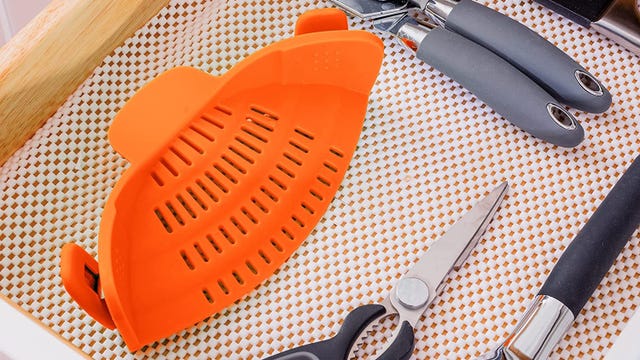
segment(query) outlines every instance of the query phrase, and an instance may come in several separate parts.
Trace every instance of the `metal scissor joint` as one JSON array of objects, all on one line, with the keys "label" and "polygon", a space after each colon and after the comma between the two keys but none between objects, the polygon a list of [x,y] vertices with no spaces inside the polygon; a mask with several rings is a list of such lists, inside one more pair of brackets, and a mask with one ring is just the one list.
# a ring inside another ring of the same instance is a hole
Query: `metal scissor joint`
[{"label": "metal scissor joint", "polygon": [[503,183],[477,204],[456,223],[438,240],[434,242],[418,261],[397,281],[388,295],[380,304],[371,304],[358,307],[348,314],[338,334],[333,338],[287,351],[265,360],[344,360],[356,358],[361,341],[386,317],[397,316],[399,320],[398,326],[392,338],[379,353],[378,360],[407,360],[411,357],[414,347],[414,330],[425,312],[444,289],[449,274],[460,267],[471,253],[493,218],[508,189],[508,183]]}]

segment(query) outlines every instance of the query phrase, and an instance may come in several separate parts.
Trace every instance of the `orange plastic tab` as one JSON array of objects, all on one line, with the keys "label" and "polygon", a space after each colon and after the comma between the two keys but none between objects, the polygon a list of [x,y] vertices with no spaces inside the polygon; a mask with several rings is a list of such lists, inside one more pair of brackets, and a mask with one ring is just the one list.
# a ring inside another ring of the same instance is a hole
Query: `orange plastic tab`
[{"label": "orange plastic tab", "polygon": [[[109,197],[102,216],[98,245],[99,263],[97,271],[87,254],[72,245],[65,246],[62,259],[63,281],[70,294],[92,317],[109,327],[111,319],[131,350],[168,336],[200,321],[239,300],[272,274],[306,238],[328,207],[347,169],[360,134],[368,103],[368,96],[377,76],[383,57],[383,43],[372,34],[362,31],[338,30],[347,22],[344,14],[333,10],[312,12],[302,17],[298,35],[264,48],[247,58],[221,77],[215,77],[191,68],[178,68],[161,75],[137,93],[118,114],[109,132],[111,144],[131,163]],[[82,264],[86,264],[98,280],[97,284],[87,280]],[[104,304],[98,295],[104,293]]]},{"label": "orange plastic tab", "polygon": [[104,326],[114,330],[115,326],[105,302],[100,296],[100,282],[98,268],[98,264],[88,253],[78,246],[72,243],[64,245],[61,254],[61,273],[64,287],[85,311]]},{"label": "orange plastic tab", "polygon": [[341,30],[348,30],[348,25],[347,18],[342,11],[334,8],[327,8],[325,9],[318,9],[309,11],[300,16],[296,24],[295,31],[295,35],[300,35],[315,32]]}]

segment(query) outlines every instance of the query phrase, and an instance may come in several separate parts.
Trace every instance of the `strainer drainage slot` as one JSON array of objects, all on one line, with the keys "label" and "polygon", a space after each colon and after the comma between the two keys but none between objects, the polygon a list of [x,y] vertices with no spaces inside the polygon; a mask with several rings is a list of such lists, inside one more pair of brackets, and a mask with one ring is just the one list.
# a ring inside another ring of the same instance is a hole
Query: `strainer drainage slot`
[{"label": "strainer drainage slot", "polygon": [[194,126],[196,125],[191,125],[189,128],[197,134],[204,138],[210,142],[214,142],[214,137],[208,134],[203,130],[201,128]]},{"label": "strainer drainage slot", "polygon": [[222,155],[222,160],[223,160],[232,167],[240,173],[242,174],[246,174],[248,172],[243,168],[241,167],[236,163],[228,157],[226,155]]},{"label": "strainer drainage slot", "polygon": [[332,186],[331,185],[331,183],[327,180],[324,178],[320,176],[319,175],[316,179],[322,184],[328,187]]},{"label": "strainer drainage slot", "polygon": [[250,164],[254,164],[255,162],[252,158],[243,153],[236,148],[232,146],[228,146],[229,150]]},{"label": "strainer drainage slot", "polygon": [[269,197],[272,201],[277,203],[278,202],[278,198],[270,191],[264,187],[260,187],[260,191]]},{"label": "strainer drainage slot", "polygon": [[239,137],[235,137],[235,140],[249,149],[258,154],[261,154],[262,151],[258,148],[254,146],[245,140]]},{"label": "strainer drainage slot", "polygon": [[308,154],[309,150],[303,146],[297,143],[292,140],[290,140],[289,143],[291,145],[295,148],[301,151],[306,154],[307,152]]},{"label": "strainer drainage slot", "polygon": [[268,141],[267,139],[261,136],[255,132],[251,130],[246,127],[242,126],[241,129],[244,132],[250,136],[266,144]]},{"label": "strainer drainage slot", "polygon": [[305,226],[304,222],[302,222],[299,218],[294,215],[290,217],[299,227],[304,228]]},{"label": "strainer drainage slot", "polygon": [[239,181],[228,172],[219,165],[218,164],[214,164],[214,168],[221,174],[230,181],[234,184],[237,184],[238,182]]},{"label": "strainer drainage slot", "polygon": [[315,212],[315,210],[307,204],[303,202],[301,203],[301,207],[305,210],[311,215],[313,215]]},{"label": "strainer drainage slot", "polygon": [[160,210],[156,208],[154,211],[154,212],[156,216],[159,220],[165,229],[168,233],[172,233],[174,231],[173,230],[164,216]]},{"label": "strainer drainage slot", "polygon": [[157,185],[161,187],[164,186],[164,183],[160,177],[155,172],[151,172],[151,176],[154,181],[155,181]]},{"label": "strainer drainage slot", "polygon": [[187,255],[185,251],[181,251],[180,254],[184,262],[190,270],[194,270],[195,268],[194,264],[192,262]]},{"label": "strainer drainage slot", "polygon": [[294,131],[300,135],[310,140],[314,140],[315,138],[313,135],[308,132],[305,131],[299,128],[296,128]]},{"label": "strainer drainage slot", "polygon": [[207,210],[208,208],[204,202],[197,196],[193,190],[193,189],[188,187],[187,190],[187,192],[194,200],[203,210]]},{"label": "strainer drainage slot", "polygon": [[270,119],[274,120],[278,120],[279,118],[278,116],[271,113],[256,106],[252,106],[251,105],[250,110],[263,116]]},{"label": "strainer drainage slot", "polygon": [[212,297],[207,289],[203,289],[202,292],[206,299],[211,305],[212,303],[213,305],[214,301],[213,297]]},{"label": "strainer drainage slot", "polygon": [[286,228],[282,227],[281,230],[282,233],[290,240],[294,240],[294,237]]},{"label": "strainer drainage slot", "polygon": [[251,262],[247,260],[245,263],[245,264],[250,271],[255,275],[259,274],[258,273],[257,269],[255,268]]},{"label": "strainer drainage slot", "polygon": [[209,197],[215,202],[217,202],[219,201],[218,197],[215,196],[200,180],[197,180],[196,183],[199,188]]},{"label": "strainer drainage slot", "polygon": [[335,173],[339,172],[338,171],[338,169],[333,165],[329,163],[325,162],[324,161],[323,166],[326,168]]},{"label": "strainer drainage slot", "polygon": [[177,199],[182,206],[193,219],[195,219],[197,216],[195,212],[192,209],[187,203],[182,196],[183,195],[177,195]]},{"label": "strainer drainage slot", "polygon": [[166,161],[166,159],[162,158],[161,157],[160,162],[175,178],[176,176],[177,178],[178,174],[177,170]]},{"label": "strainer drainage slot", "polygon": [[199,244],[195,243],[194,246],[195,249],[200,256],[204,262],[208,262],[209,260],[209,259],[202,249]]},{"label": "strainer drainage slot", "polygon": [[243,208],[242,206],[241,211],[245,216],[247,218],[254,224],[258,224],[258,220],[244,207]]},{"label": "strainer drainage slot", "polygon": [[267,214],[269,211],[267,207],[262,204],[259,200],[255,198],[251,198],[251,202],[257,207],[264,213]]},{"label": "strainer drainage slot", "polygon": [[295,174],[288,169],[283,166],[284,165],[278,164],[276,166],[278,170],[279,170],[286,175],[291,178],[295,178]]},{"label": "strainer drainage slot", "polygon": [[216,110],[223,113],[224,114],[228,116],[230,116],[232,115],[232,111],[228,108],[221,105],[217,105],[213,108]]},{"label": "strainer drainage slot", "polygon": [[222,250],[215,240],[213,238],[211,235],[206,235],[206,237],[208,241],[212,246],[216,252],[221,253],[222,253]]},{"label": "strainer drainage slot", "polygon": [[218,121],[209,114],[204,113],[204,114],[201,115],[201,119],[210,124],[220,129],[224,129],[224,125]]},{"label": "strainer drainage slot", "polygon": [[247,122],[251,123],[269,132],[273,132],[274,130],[274,128],[254,118],[250,117],[246,117]]},{"label": "strainer drainage slot", "polygon": [[183,135],[180,135],[179,138],[182,142],[193,149],[201,155],[205,153],[203,149],[187,138]]},{"label": "strainer drainage slot", "polygon": [[227,193],[230,191],[215,178],[208,172],[205,172],[205,177],[208,179],[222,191],[225,193]]},{"label": "strainer drainage slot", "polygon": [[287,190],[287,187],[281,182],[272,176],[269,176],[268,179],[282,190],[285,191]]},{"label": "strainer drainage slot", "polygon": [[310,192],[310,194],[318,200],[321,201],[323,200],[323,197],[318,193],[312,189],[308,191]]},{"label": "strainer drainage slot", "polygon": [[270,264],[271,263],[271,259],[261,250],[258,251],[260,257],[264,260],[266,264]]},{"label": "strainer drainage slot", "polygon": [[344,155],[341,151],[337,149],[332,147],[331,149],[330,147],[330,152],[336,156],[343,159]]},{"label": "strainer drainage slot", "polygon": [[173,216],[177,221],[179,224],[184,226],[185,224],[184,220],[182,218],[178,212],[176,210],[172,204],[168,201],[167,201],[165,205],[169,210]]},{"label": "strainer drainage slot", "polygon": [[285,152],[284,154],[283,152],[283,156],[287,159],[294,163],[294,164],[298,166],[302,166],[302,162],[290,154]]},{"label": "strainer drainage slot", "polygon": [[236,281],[239,285],[243,285],[244,283],[244,281],[240,275],[235,271],[233,271],[232,274]]},{"label": "strainer drainage slot", "polygon": [[229,244],[233,245],[236,243],[235,240],[234,240],[223,226],[219,226],[219,230],[220,232],[225,238]]},{"label": "strainer drainage slot", "polygon": [[236,218],[232,216],[230,219],[230,220],[235,227],[244,235],[248,234],[247,233],[246,229],[242,226]]},{"label": "strainer drainage slot", "polygon": [[283,252],[283,248],[273,239],[270,240],[270,241],[273,247],[279,252]]},{"label": "strainer drainage slot", "polygon": [[168,148],[171,152],[183,162],[187,165],[190,166],[192,165],[192,161],[186,157],[183,153],[179,152],[177,149],[172,146]]},{"label": "strainer drainage slot", "polygon": [[218,285],[221,290],[222,290],[225,295],[228,295],[230,293],[228,289],[222,280],[218,280]]}]

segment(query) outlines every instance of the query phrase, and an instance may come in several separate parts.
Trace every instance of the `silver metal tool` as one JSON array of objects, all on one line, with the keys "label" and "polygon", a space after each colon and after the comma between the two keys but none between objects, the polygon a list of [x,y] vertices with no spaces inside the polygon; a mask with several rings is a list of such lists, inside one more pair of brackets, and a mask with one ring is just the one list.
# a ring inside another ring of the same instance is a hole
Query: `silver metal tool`
[{"label": "silver metal tool", "polygon": [[377,360],[406,360],[411,357],[414,346],[414,330],[424,313],[443,290],[446,284],[446,280],[451,272],[460,268],[472,251],[489,225],[508,190],[508,184],[505,182],[492,191],[489,195],[478,203],[445,233],[438,241],[434,242],[418,262],[399,279],[386,299],[380,304],[364,305],[353,310],[346,318],[339,332],[334,338],[296,348],[271,357],[265,360],[346,360],[354,357],[359,344],[358,340],[372,330],[380,319],[394,315],[399,317],[399,327],[392,341],[388,343]]},{"label": "silver metal tool", "polygon": [[563,104],[588,112],[600,113],[605,111],[611,106],[611,96],[607,90],[595,77],[556,47],[525,26],[493,10],[469,0],[428,0],[406,1],[350,0],[331,0],[339,7],[355,16],[373,21],[377,29],[393,34],[422,60],[445,74],[462,85],[516,126],[536,137],[563,147],[575,147],[584,139],[584,131],[576,119],[564,108]]},{"label": "silver metal tool", "polygon": [[516,326],[512,334],[495,350],[483,356],[479,360],[545,360],[563,338],[621,252],[640,225],[640,157],[631,163],[627,170],[564,252],[556,264],[524,316]]}]

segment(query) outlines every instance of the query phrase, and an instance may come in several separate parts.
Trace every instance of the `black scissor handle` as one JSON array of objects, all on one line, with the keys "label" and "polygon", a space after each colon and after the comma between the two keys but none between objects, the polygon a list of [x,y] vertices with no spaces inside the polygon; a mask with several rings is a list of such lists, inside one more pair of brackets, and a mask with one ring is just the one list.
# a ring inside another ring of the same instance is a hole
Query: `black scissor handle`
[{"label": "black scissor handle", "polygon": [[377,358],[377,360],[408,360],[411,358],[415,345],[414,329],[406,320],[401,325],[399,331],[391,345],[386,349],[384,353]]},{"label": "black scissor handle", "polygon": [[[347,315],[342,326],[338,332],[333,338],[292,349],[265,359],[263,360],[346,360],[349,352],[355,341],[359,339],[361,334],[370,323],[378,319],[386,314],[386,310],[383,305],[365,305],[355,309]],[[413,331],[410,336],[413,340]]]}]

